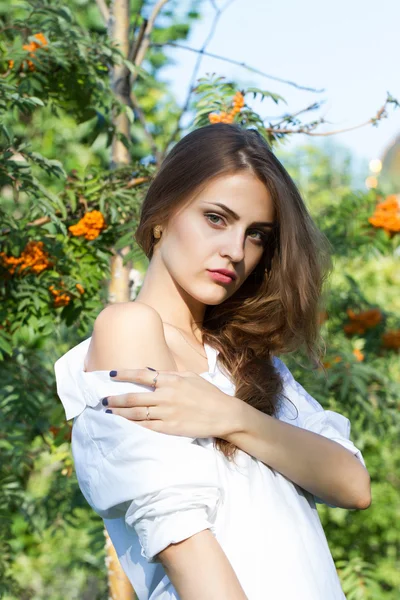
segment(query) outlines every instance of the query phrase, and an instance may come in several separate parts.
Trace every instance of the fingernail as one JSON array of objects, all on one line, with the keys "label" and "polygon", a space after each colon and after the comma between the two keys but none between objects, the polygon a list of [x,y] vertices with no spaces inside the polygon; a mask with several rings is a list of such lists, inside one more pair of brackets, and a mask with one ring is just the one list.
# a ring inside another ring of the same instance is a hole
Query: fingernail
[{"label": "fingernail", "polygon": [[102,404],[105,406],[109,405],[108,404],[108,398],[106,397],[102,399]]},{"label": "fingernail", "polygon": [[148,368],[149,370],[156,371],[156,369],[149,367],[145,367]]},{"label": "fingernail", "polygon": [[111,372],[110,370],[109,376],[111,377],[115,377],[117,375],[117,371],[116,370],[112,370]]},{"label": "fingernail", "polygon": [[108,413],[112,413],[112,410],[110,409],[108,409],[104,412]]}]

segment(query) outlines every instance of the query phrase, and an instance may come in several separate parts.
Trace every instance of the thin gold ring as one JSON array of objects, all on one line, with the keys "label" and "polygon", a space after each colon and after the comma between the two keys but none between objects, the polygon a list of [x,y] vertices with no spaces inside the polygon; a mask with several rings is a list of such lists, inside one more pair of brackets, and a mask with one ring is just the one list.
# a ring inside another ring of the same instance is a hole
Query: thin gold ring
[{"label": "thin gold ring", "polygon": [[[155,391],[156,387],[156,383],[159,373],[160,372],[156,371],[156,374],[153,380],[153,391]],[[149,407],[146,407],[147,411],[146,418],[146,420],[151,420],[150,418],[149,411]]]},{"label": "thin gold ring", "polygon": [[159,374],[159,372],[157,371],[155,376],[153,380],[152,379],[153,383],[153,387],[155,391],[156,388],[156,381]]}]

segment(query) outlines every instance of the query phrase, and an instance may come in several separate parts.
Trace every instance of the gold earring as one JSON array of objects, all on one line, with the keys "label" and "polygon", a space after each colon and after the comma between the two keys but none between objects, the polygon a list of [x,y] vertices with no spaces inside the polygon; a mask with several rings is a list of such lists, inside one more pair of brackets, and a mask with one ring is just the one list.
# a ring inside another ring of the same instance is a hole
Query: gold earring
[{"label": "gold earring", "polygon": [[161,236],[161,227],[162,226],[158,225],[154,227],[153,232],[155,238],[160,238]]}]

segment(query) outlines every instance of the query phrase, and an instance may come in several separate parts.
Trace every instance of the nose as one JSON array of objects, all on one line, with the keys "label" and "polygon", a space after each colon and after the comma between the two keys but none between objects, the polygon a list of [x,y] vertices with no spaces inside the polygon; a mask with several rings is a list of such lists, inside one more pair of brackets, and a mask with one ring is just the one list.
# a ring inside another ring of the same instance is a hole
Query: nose
[{"label": "nose", "polygon": [[245,232],[231,230],[227,234],[224,238],[224,242],[220,251],[220,255],[224,257],[228,257],[232,263],[238,263],[244,259],[245,237]]}]

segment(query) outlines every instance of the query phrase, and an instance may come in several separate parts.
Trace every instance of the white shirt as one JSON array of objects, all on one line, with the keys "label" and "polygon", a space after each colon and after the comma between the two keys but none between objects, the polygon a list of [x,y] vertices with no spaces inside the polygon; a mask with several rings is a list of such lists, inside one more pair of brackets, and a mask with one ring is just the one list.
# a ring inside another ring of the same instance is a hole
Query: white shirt
[{"label": "white shirt", "polygon": [[[90,342],[90,337],[59,358],[54,365],[58,394],[63,404],[67,419],[74,418],[72,434],[72,450],[79,486],[88,503],[103,519],[122,566],[140,600],[179,600],[178,594],[155,555],[172,543],[177,543],[207,528],[211,530],[227,556],[249,600],[343,600],[344,596],[315,504],[321,501],[260,461],[239,449],[234,464],[212,446],[214,438],[192,438],[155,432],[118,415],[106,413],[100,399],[106,396],[138,391],[151,393],[152,387],[134,383],[112,381],[108,371],[84,372],[84,361]],[[284,398],[277,417],[281,420],[317,433],[337,442],[352,452],[365,465],[362,455],[350,439],[350,421],[340,413],[326,410],[297,383],[283,362],[275,358],[274,363],[284,382],[284,393],[297,408],[298,414],[291,403]],[[229,395],[235,395],[235,386],[224,369],[217,364],[218,351],[205,344],[209,371],[200,375]]]}]

